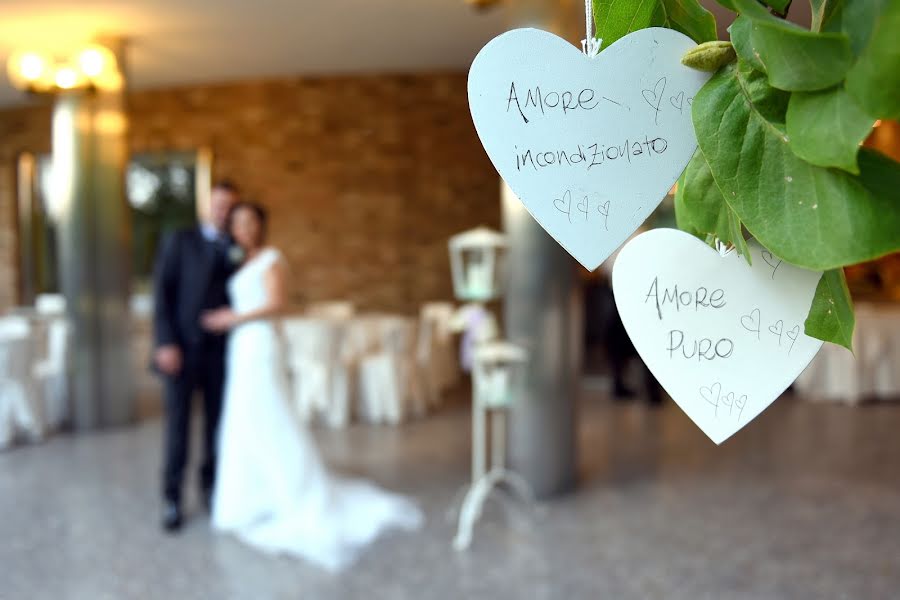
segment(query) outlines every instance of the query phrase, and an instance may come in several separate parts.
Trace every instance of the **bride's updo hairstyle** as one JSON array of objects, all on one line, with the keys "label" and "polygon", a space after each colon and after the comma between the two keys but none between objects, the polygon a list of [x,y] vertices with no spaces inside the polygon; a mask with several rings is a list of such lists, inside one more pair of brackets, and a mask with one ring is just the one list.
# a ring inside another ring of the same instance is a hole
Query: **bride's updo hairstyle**
[{"label": "bride's updo hairstyle", "polygon": [[255,217],[259,226],[257,237],[255,241],[257,246],[261,246],[264,242],[267,236],[268,212],[261,204],[249,201],[239,201],[231,207],[228,215],[227,224],[227,232],[232,238],[236,239],[234,232],[234,223],[236,215],[243,210],[250,211]]}]

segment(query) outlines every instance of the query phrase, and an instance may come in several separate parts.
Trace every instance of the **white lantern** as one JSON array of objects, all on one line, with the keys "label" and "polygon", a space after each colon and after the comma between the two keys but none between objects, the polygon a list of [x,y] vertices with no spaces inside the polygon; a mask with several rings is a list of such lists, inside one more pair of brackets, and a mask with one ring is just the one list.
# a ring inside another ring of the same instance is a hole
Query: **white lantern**
[{"label": "white lantern", "polygon": [[507,238],[502,234],[485,227],[479,227],[453,236],[449,241],[449,246],[454,293],[458,299],[465,301],[484,302],[498,298],[502,292],[506,253],[508,246]]},{"label": "white lantern", "polygon": [[528,357],[524,349],[511,343],[500,341],[492,341],[479,344],[474,351],[473,372],[473,390],[476,403],[481,407],[488,409],[506,408],[511,404],[516,387],[515,382],[524,375]]}]

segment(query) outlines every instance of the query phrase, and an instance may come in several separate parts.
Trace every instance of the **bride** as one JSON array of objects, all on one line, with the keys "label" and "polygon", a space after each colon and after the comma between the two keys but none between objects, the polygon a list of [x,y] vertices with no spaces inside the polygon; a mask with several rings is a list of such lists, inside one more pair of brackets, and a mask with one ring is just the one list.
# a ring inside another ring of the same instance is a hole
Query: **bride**
[{"label": "bride", "polygon": [[242,201],[233,208],[229,221],[229,233],[244,251],[245,262],[228,283],[233,307],[205,313],[202,324],[212,331],[231,330],[228,349],[223,418],[220,428],[216,487],[212,509],[212,525],[216,529],[233,533],[246,542],[265,551],[297,555],[330,570],[339,570],[352,563],[359,551],[386,529],[396,527],[412,530],[419,527],[423,518],[417,506],[408,499],[384,491],[364,481],[342,479],[331,475],[323,464],[312,439],[291,411],[285,364],[279,338],[277,317],[285,302],[286,264],[278,249],[263,246],[267,217],[263,207]]}]

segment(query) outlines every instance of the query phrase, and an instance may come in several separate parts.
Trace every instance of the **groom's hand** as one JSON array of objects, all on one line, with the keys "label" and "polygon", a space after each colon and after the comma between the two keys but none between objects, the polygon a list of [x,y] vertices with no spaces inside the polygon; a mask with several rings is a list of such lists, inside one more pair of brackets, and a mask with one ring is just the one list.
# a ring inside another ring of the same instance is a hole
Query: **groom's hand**
[{"label": "groom's hand", "polygon": [[226,307],[204,312],[201,316],[201,324],[207,330],[216,333],[225,333],[237,324],[236,315],[230,308]]},{"label": "groom's hand", "polygon": [[156,364],[160,371],[167,375],[172,376],[176,375],[181,371],[182,365],[182,354],[180,349],[177,345],[171,344],[159,346],[155,352],[154,359]]}]

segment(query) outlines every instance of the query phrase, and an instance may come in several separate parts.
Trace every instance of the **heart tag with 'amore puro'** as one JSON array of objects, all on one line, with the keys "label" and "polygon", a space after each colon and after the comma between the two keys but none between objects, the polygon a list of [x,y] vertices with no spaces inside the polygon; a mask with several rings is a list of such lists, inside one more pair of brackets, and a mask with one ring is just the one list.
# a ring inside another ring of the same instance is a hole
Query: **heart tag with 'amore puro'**
[{"label": "heart tag with 'amore puro'", "polygon": [[711,75],[681,65],[680,56],[697,45],[682,33],[662,28],[639,29],[617,41],[592,59],[558,36],[538,29],[516,29],[491,40],[477,55],[469,72],[468,91],[471,114],[481,142],[498,172],[541,226],[584,266],[593,271],[638,228],[668,193],[693,154],[697,144],[691,120],[692,98]]},{"label": "heart tag with 'amore puro'", "polygon": [[655,229],[636,236],[620,250],[613,268],[613,288],[617,309],[635,349],[665,390],[704,433],[718,445],[760,414],[799,376],[822,346],[822,342],[804,334],[804,325],[821,273],[801,269],[780,261],[753,241],[749,242],[752,266],[734,251],[724,256],[688,233],[670,229]]}]

